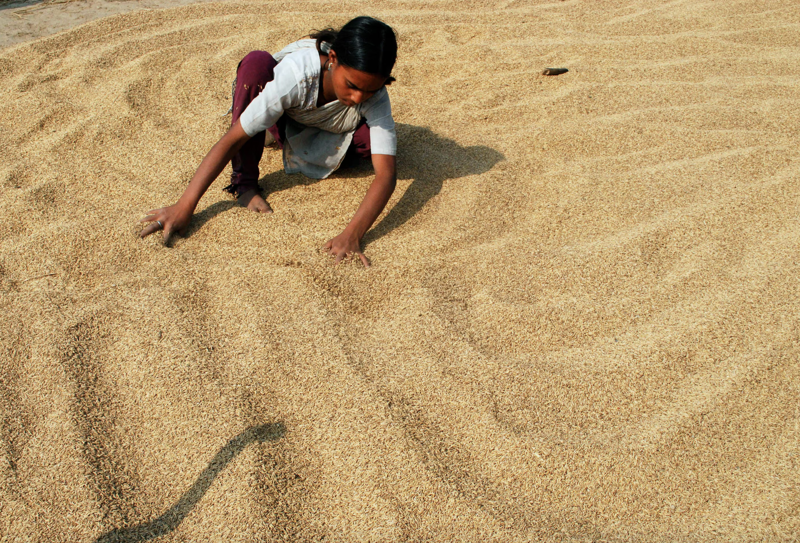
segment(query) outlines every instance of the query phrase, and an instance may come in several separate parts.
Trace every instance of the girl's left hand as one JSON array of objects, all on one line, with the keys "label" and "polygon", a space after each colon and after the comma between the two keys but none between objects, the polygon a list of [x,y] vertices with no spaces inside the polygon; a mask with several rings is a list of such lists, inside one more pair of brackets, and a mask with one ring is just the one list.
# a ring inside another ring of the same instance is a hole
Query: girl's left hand
[{"label": "girl's left hand", "polygon": [[335,264],[337,264],[347,256],[354,254],[360,258],[365,267],[369,267],[370,263],[364,254],[360,251],[360,241],[356,235],[345,230],[341,234],[330,240],[324,245],[323,249],[331,255],[335,257]]}]

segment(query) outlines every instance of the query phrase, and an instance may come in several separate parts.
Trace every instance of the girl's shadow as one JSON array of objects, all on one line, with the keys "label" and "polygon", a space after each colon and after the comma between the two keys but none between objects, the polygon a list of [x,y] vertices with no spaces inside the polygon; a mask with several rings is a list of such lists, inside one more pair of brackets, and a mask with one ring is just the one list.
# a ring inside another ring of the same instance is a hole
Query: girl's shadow
[{"label": "girl's shadow", "polygon": [[[398,180],[413,180],[400,199],[379,222],[364,237],[363,244],[367,245],[403,225],[424,207],[426,203],[440,192],[445,181],[486,172],[505,157],[499,152],[487,146],[461,146],[452,140],[438,135],[428,128],[398,123],[396,127],[398,136]],[[269,194],[289,189],[295,186],[308,185],[321,181],[298,174],[289,176],[280,170],[266,175],[259,182],[268,200]],[[225,200],[213,204],[195,216],[188,236],[198,230],[209,220],[219,213],[229,210],[237,204],[233,201]],[[358,165],[340,169],[332,176],[350,178],[359,178],[368,175],[372,169],[369,160],[362,160]]]},{"label": "girl's shadow", "polygon": [[364,246],[379,239],[404,224],[413,217],[434,197],[440,192],[445,181],[472,175],[479,175],[490,170],[505,157],[501,153],[487,146],[474,146],[464,147],[452,140],[438,135],[428,128],[402,124],[397,124],[398,142],[398,179],[405,180],[411,179],[411,183],[398,201],[379,222],[370,229],[362,240]]}]

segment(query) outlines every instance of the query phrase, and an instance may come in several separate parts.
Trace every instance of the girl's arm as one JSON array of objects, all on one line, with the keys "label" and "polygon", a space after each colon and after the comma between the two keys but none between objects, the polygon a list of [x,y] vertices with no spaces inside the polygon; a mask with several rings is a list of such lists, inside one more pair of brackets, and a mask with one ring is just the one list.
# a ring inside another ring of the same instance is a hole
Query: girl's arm
[{"label": "girl's arm", "polygon": [[146,217],[139,222],[151,222],[139,235],[143,238],[163,228],[163,240],[166,245],[174,232],[183,234],[189,226],[192,215],[200,199],[216,178],[249,138],[237,120],[231,128],[212,148],[201,163],[178,202],[171,206],[149,211]]},{"label": "girl's arm", "polygon": [[394,155],[372,155],[372,160],[376,175],[363,200],[351,221],[341,234],[332,239],[325,244],[324,249],[336,258],[336,263],[340,262],[346,255],[357,254],[366,268],[370,265],[365,255],[361,252],[360,241],[385,207],[396,186],[396,159]]}]

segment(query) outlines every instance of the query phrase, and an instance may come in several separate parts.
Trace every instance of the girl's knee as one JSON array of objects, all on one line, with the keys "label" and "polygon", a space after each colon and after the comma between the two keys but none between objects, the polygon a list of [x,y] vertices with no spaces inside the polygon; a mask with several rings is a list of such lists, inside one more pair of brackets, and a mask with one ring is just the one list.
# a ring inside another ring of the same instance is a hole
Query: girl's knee
[{"label": "girl's knee", "polygon": [[249,85],[254,85],[263,84],[273,79],[274,75],[274,69],[277,63],[270,53],[263,51],[252,51],[245,56],[239,64],[237,71],[237,79]]}]

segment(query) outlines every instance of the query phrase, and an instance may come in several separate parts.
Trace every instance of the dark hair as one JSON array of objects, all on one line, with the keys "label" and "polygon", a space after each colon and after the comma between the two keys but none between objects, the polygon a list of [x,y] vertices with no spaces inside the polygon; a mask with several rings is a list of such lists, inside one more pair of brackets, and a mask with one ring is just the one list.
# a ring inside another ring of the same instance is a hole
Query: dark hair
[{"label": "dark hair", "polygon": [[354,19],[345,24],[339,31],[329,28],[314,33],[309,36],[317,40],[317,49],[321,51],[320,47],[322,42],[330,43],[330,49],[335,51],[339,62],[351,68],[371,74],[375,74],[388,78],[387,83],[395,80],[390,76],[397,57],[397,43],[395,34],[392,28],[381,21],[370,17],[362,16]]}]

